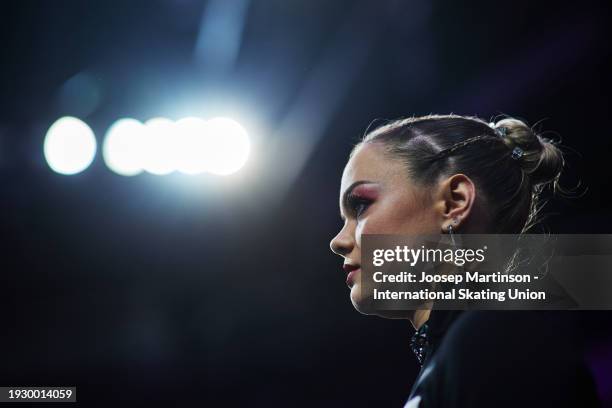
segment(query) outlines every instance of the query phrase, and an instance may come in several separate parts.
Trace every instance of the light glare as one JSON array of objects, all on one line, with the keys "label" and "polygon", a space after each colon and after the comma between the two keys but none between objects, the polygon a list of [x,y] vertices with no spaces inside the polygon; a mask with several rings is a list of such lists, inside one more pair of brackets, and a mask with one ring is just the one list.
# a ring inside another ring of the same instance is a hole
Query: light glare
[{"label": "light glare", "polygon": [[250,149],[250,142],[246,130],[239,123],[232,119],[223,117],[211,119],[207,122],[207,126],[210,133],[209,150],[215,153],[210,156],[208,164],[208,171],[214,174],[221,175],[228,175],[236,172],[244,166],[249,155]]},{"label": "light glare", "polygon": [[163,118],[155,118],[150,120],[145,123],[146,130],[143,147],[143,166],[144,170],[152,174],[159,175],[163,175],[168,174],[176,170],[176,156],[177,140],[175,128],[175,123],[169,119]]},{"label": "light glare", "polygon": [[199,174],[206,171],[208,166],[209,157],[212,153],[209,148],[209,138],[207,122],[205,120],[195,117],[188,117],[177,121],[176,128],[178,136],[177,147],[177,158],[176,162],[177,166],[177,170],[184,174],[192,175]]},{"label": "light glare", "polygon": [[61,174],[68,175],[76,174],[86,169],[92,162],[95,156],[97,147],[94,133],[88,125],[79,119],[72,117],[62,117],[55,122],[49,129],[46,134],[43,148],[45,158],[50,168],[54,171]]},{"label": "light glare", "polygon": [[143,161],[142,154],[145,132],[145,128],[142,123],[134,119],[129,118],[125,118],[117,121],[110,127],[106,134],[103,146],[103,157],[106,164],[112,171],[120,175],[127,176],[135,176],[143,171]]},{"label": "light glare", "polygon": [[114,123],[107,132],[103,147],[104,160],[110,169],[120,175],[129,176],[140,174],[143,170],[156,175],[164,175],[177,171],[189,175],[196,175],[206,172],[218,175],[228,175],[236,172],[245,164],[250,152],[250,142],[246,130],[237,122],[229,118],[221,117],[205,120],[195,117],[187,117],[174,122],[170,119],[158,117],[142,123],[134,119],[121,119]]}]

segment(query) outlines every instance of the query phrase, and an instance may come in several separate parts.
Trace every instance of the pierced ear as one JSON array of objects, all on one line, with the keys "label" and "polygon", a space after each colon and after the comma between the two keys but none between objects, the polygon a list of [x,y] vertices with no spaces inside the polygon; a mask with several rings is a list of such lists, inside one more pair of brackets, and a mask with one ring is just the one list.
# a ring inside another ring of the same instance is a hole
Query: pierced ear
[{"label": "pierced ear", "polygon": [[471,213],[475,199],[476,191],[473,181],[467,176],[463,174],[455,174],[442,181],[440,184],[438,203],[438,208],[442,221],[441,229],[447,233],[450,225],[455,231],[463,225]]}]

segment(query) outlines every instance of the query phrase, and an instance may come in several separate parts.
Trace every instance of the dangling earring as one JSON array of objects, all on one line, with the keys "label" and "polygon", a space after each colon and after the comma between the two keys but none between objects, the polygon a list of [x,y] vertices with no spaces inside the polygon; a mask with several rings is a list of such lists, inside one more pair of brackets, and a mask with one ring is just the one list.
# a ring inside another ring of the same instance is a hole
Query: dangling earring
[{"label": "dangling earring", "polygon": [[454,219],[453,217],[453,222],[450,224],[449,225],[447,229],[448,229],[449,234],[452,234],[454,232],[453,229],[453,224],[457,225],[456,224],[458,223],[458,219],[455,217]]},{"label": "dangling earring", "polygon": [[450,235],[451,241],[454,247],[455,243],[454,237],[453,222],[455,225],[458,222],[456,218],[455,218],[451,224],[449,224],[448,229],[448,234]]}]

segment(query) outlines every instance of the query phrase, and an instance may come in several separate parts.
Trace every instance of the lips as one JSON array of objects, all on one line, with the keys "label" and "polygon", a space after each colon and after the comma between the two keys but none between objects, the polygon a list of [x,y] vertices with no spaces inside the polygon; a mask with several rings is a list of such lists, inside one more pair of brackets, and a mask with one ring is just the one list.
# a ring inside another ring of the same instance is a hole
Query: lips
[{"label": "lips", "polygon": [[360,269],[360,265],[346,263],[346,264],[342,265],[344,270],[347,274],[346,282],[350,289],[354,284],[356,275]]}]

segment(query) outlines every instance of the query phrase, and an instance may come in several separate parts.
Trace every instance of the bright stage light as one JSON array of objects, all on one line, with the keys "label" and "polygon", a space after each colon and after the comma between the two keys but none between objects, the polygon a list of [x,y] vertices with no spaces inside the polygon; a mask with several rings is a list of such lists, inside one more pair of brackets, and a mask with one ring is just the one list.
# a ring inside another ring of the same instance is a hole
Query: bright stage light
[{"label": "bright stage light", "polygon": [[174,122],[169,119],[163,118],[155,118],[145,122],[146,131],[143,146],[143,169],[151,174],[162,175],[168,174],[176,170],[176,159],[177,141],[176,126]]},{"label": "bright stage light", "polygon": [[103,146],[103,155],[105,163],[111,170],[120,175],[127,176],[137,175],[143,171],[143,140],[145,136],[145,126],[140,122],[134,119],[126,118],[117,121],[110,127],[106,134]]},{"label": "bright stage light", "polygon": [[154,175],[164,175],[176,171],[189,175],[194,175],[206,172],[218,175],[229,175],[239,170],[246,162],[250,149],[249,138],[244,128],[233,119],[218,117],[207,121],[196,117],[186,117],[175,122],[165,118],[154,118],[144,124],[134,119],[121,119],[114,123],[107,132],[103,147],[103,156],[108,167],[117,174],[128,176],[139,174],[144,170]]},{"label": "bright stage light", "polygon": [[207,121],[196,117],[187,117],[176,122],[176,131],[177,135],[176,144],[176,169],[182,173],[190,175],[198,174],[207,170],[207,164],[210,160],[209,157],[214,153],[210,151],[209,144],[209,134],[207,128]]},{"label": "bright stage light", "polygon": [[55,122],[48,130],[45,137],[43,150],[45,158],[50,168],[54,171],[61,174],[70,175],[78,173],[86,169],[92,162],[96,153],[96,141],[94,133],[88,125],[79,119],[72,117],[62,117]]},{"label": "bright stage light", "polygon": [[247,160],[250,152],[250,142],[246,130],[237,122],[229,118],[219,117],[207,121],[207,129],[209,133],[208,149],[213,153],[208,157],[207,170],[213,174],[222,175],[228,175],[236,172],[243,167]]}]

